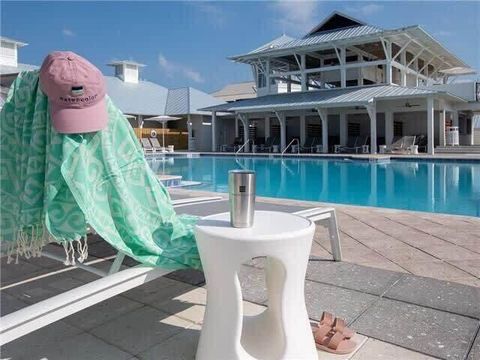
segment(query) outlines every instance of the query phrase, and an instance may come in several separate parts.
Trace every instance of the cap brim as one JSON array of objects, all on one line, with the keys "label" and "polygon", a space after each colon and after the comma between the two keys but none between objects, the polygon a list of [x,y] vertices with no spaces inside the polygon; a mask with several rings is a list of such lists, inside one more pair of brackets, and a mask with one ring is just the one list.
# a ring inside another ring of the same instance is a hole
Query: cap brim
[{"label": "cap brim", "polygon": [[53,126],[58,133],[70,134],[77,133],[84,133],[95,132],[103,129],[107,126],[108,120],[108,116],[105,99],[103,99],[91,107],[81,108],[68,108],[62,107],[53,103],[50,103],[50,112]]}]

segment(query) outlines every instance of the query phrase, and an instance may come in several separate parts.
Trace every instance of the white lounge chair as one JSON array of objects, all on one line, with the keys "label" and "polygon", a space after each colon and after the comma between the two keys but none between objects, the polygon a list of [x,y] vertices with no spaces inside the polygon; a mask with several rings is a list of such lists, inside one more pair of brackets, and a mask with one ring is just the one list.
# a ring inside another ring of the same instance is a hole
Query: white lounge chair
[{"label": "white lounge chair", "polygon": [[155,152],[165,152],[165,148],[161,146],[157,138],[150,138],[150,141],[153,147]]},{"label": "white lounge chair", "polygon": [[[136,287],[172,272],[171,270],[140,265],[119,271],[125,255],[118,252],[108,272],[103,272],[86,264],[75,264],[79,268],[104,277],[94,281],[37,303],[3,316],[0,320],[0,346],[10,342],[61,319]],[[333,256],[336,261],[341,261],[341,249],[334,208],[313,208],[296,212],[295,214],[308,218],[315,222],[327,220]],[[177,200],[173,201],[174,207],[179,207],[225,200],[220,197],[201,197]],[[44,255],[56,260],[63,262],[62,258],[44,251]]]},{"label": "white lounge chair", "polygon": [[155,151],[154,147],[153,147],[148,138],[141,138],[141,143],[145,153],[154,153]]},{"label": "white lounge chair", "polygon": [[393,141],[391,145],[387,145],[386,150],[386,152],[391,153],[409,153],[411,148],[415,143],[416,136],[403,136]]}]

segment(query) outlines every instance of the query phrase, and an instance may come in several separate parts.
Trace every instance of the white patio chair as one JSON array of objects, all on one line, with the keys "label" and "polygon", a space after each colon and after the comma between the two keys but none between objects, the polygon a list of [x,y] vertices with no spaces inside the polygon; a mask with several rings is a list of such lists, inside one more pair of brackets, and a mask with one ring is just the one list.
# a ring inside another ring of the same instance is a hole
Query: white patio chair
[{"label": "white patio chair", "polygon": [[154,153],[155,151],[154,147],[153,147],[148,138],[141,138],[141,143],[145,153]]},{"label": "white patio chair", "polygon": [[[120,271],[119,270],[126,255],[118,252],[108,272],[104,272],[84,264],[77,264],[76,267],[103,276],[102,278],[29,306],[6,315],[0,319],[0,346],[10,342],[27,334],[98,303],[172,272],[171,270],[140,265]],[[341,261],[341,250],[335,212],[334,208],[320,208],[320,207],[294,212],[298,215],[303,216],[315,222],[324,220],[328,221],[328,226],[332,248],[332,253],[335,260]],[[189,205],[223,201],[222,197],[200,197],[172,201],[176,208]],[[52,258],[63,262],[62,258],[50,254]],[[47,256],[48,252],[43,252]]]},{"label": "white patio chair", "polygon": [[150,138],[150,141],[153,147],[155,152],[165,152],[165,148],[161,146],[157,138]]}]

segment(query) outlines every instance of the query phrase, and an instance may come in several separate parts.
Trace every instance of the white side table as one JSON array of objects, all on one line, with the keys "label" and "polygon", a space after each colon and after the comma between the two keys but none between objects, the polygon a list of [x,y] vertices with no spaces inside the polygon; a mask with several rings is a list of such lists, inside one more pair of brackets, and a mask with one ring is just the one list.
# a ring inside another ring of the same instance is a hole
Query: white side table
[{"label": "white side table", "polygon": [[387,145],[379,145],[379,152],[380,154],[384,154],[387,153]]},{"label": "white side table", "polygon": [[272,145],[272,152],[274,153],[278,153],[279,151],[279,145]]},{"label": "white side table", "polygon": [[[207,303],[205,316],[196,356],[196,360],[226,359],[230,360],[241,359],[318,359],[305,305],[304,292],[304,282],[315,226],[311,221],[305,218],[287,213],[264,211],[257,211],[253,228],[234,228],[230,226],[230,213],[224,213],[205,217],[196,225],[196,237],[207,285]],[[242,263],[259,256],[268,256],[265,267],[268,298],[268,307],[263,313],[251,317],[243,316],[243,307],[241,289],[238,276]]]},{"label": "white side table", "polygon": [[370,152],[369,148],[371,147],[368,145],[362,145],[362,153],[365,154]]}]

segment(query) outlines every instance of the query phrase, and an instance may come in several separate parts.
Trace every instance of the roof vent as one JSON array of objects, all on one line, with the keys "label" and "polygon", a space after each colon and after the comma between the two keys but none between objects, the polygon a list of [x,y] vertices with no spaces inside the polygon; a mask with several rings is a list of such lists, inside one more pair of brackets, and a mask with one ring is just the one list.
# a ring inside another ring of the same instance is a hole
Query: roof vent
[{"label": "roof vent", "polygon": [[115,69],[115,76],[127,83],[139,83],[139,69],[146,65],[131,61],[123,60],[121,61],[113,61],[106,65],[113,66]]},{"label": "roof vent", "polygon": [[18,65],[18,48],[25,46],[27,44],[16,40],[4,37],[0,37],[0,65],[4,65],[8,66],[17,67]]}]

